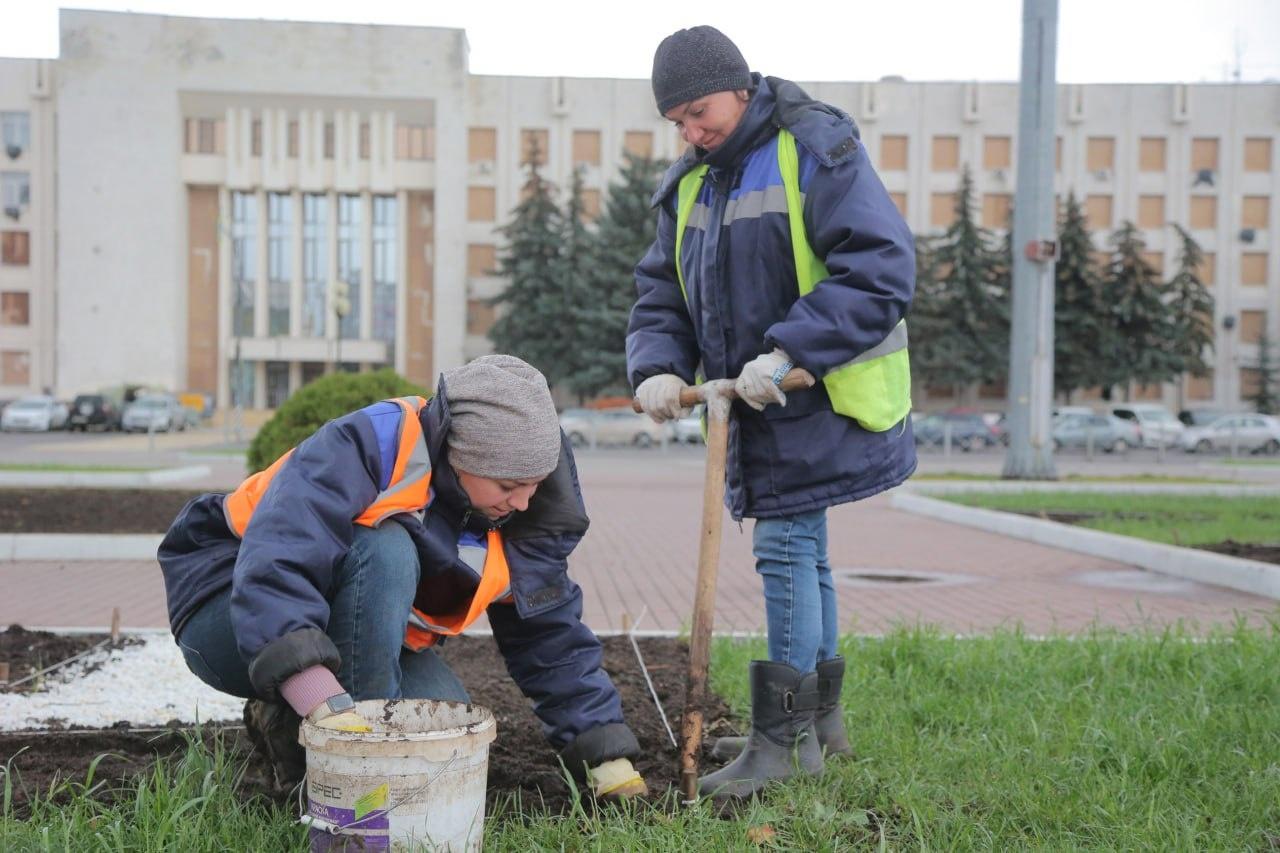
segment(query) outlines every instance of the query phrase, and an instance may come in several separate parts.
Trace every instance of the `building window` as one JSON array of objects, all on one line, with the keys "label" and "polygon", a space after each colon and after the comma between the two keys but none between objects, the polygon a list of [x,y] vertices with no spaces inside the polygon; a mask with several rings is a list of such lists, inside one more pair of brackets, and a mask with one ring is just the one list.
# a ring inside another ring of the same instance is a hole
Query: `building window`
[{"label": "building window", "polygon": [[520,161],[522,165],[533,164],[540,166],[546,165],[548,160],[549,135],[547,129],[522,129],[521,134]]},{"label": "building window", "polygon": [[1063,138],[1059,136],[1055,138],[1055,173],[1060,173],[1062,169]]},{"label": "building window", "polygon": [[251,124],[251,157],[261,157],[263,141],[262,138],[262,121],[259,119],[254,119]]},{"label": "building window", "polygon": [[1164,137],[1142,137],[1139,144],[1139,171],[1146,173],[1157,173],[1166,171],[1166,157],[1167,143]]},{"label": "building window", "polygon": [[424,125],[397,125],[396,156],[397,160],[410,160],[419,161],[430,160],[433,156],[430,129]]},{"label": "building window", "polygon": [[373,300],[372,335],[374,339],[384,341],[387,345],[387,364],[395,365],[395,353],[397,316],[396,310],[399,259],[398,248],[398,206],[396,196],[380,195],[372,197],[372,254]]},{"label": "building window", "polygon": [[899,213],[905,218],[907,215],[907,195],[903,192],[889,192],[890,198],[898,209]]},{"label": "building window", "polygon": [[1242,310],[1240,314],[1239,334],[1241,343],[1257,343],[1260,338],[1265,327],[1266,317],[1266,312],[1259,310]]},{"label": "building window", "polygon": [[267,400],[265,405],[270,409],[277,409],[289,398],[289,363],[280,361],[269,361],[265,363]]},{"label": "building window", "polygon": [[336,135],[334,123],[330,121],[324,124],[323,137],[323,158],[331,160],[335,158],[335,135]]},{"label": "building window", "polygon": [[232,405],[248,408],[254,405],[256,393],[256,375],[255,362],[243,359],[238,364],[233,360],[230,365],[229,374],[229,380]]},{"label": "building window", "polygon": [[483,162],[491,162],[496,160],[496,128],[470,128],[468,132],[468,157],[470,163]]},{"label": "building window", "polygon": [[1207,286],[1212,286],[1216,279],[1216,255],[1212,252],[1203,252],[1201,258],[1201,263],[1196,271],[1198,276],[1203,284]]},{"label": "building window", "polygon": [[1112,197],[1108,195],[1087,195],[1085,203],[1087,226],[1090,230],[1108,229],[1112,227],[1113,219],[1113,206]]},{"label": "building window", "polygon": [[1187,398],[1195,400],[1212,400],[1214,393],[1213,388],[1214,378],[1213,371],[1209,370],[1204,376],[1187,376],[1186,390]]},{"label": "building window", "polygon": [[301,375],[300,380],[303,387],[320,378],[325,375],[327,365],[323,362],[303,362],[301,366]]},{"label": "building window", "polygon": [[1143,261],[1155,272],[1157,276],[1162,276],[1164,272],[1164,256],[1162,252],[1144,252],[1141,256]]},{"label": "building window", "polygon": [[1240,380],[1240,396],[1245,399],[1257,396],[1261,389],[1261,371],[1257,368],[1241,368],[1239,372]]},{"label": "building window", "polygon": [[296,159],[299,155],[299,150],[300,130],[298,121],[294,120],[288,122],[287,129],[287,157]]},{"label": "building window", "polygon": [[1219,158],[1219,140],[1215,138],[1194,138],[1192,142],[1191,155],[1191,172],[1198,172],[1202,170],[1217,171]]},{"label": "building window", "polygon": [[12,219],[16,220],[30,204],[30,184],[29,173],[22,171],[12,171],[8,172],[0,172],[0,207],[5,215]]},{"label": "building window", "polygon": [[983,161],[984,169],[989,171],[1007,169],[1011,166],[1011,136],[990,136],[984,138],[983,155]]},{"label": "building window", "polygon": [[906,171],[908,167],[908,154],[909,146],[908,137],[904,135],[886,135],[881,138],[880,155],[880,167],[882,171]]},{"label": "building window", "polygon": [[988,193],[983,196],[982,219],[984,228],[1003,229],[1010,226],[1009,217],[1011,208],[1012,196],[1006,193]]},{"label": "building window", "polygon": [[489,300],[469,299],[467,305],[467,334],[477,336],[486,335],[493,325],[496,319],[495,307]]},{"label": "building window", "polygon": [[599,218],[601,210],[601,192],[597,189],[583,189],[581,195],[582,213],[582,217],[585,222],[594,222]]},{"label": "building window", "polygon": [[358,155],[361,160],[369,160],[371,156],[371,126],[368,122],[359,124],[358,137]]},{"label": "building window", "polygon": [[1217,205],[1218,201],[1215,196],[1192,196],[1190,200],[1190,225],[1191,229],[1208,230],[1217,229]]},{"label": "building window", "polygon": [[624,135],[624,150],[637,158],[648,159],[653,157],[653,133],[648,131],[627,131]]},{"label": "building window", "polygon": [[323,194],[308,193],[302,196],[303,208],[303,299],[302,336],[318,338],[325,336],[327,310],[328,266],[328,197]]},{"label": "building window", "polygon": [[955,217],[956,193],[932,193],[931,198],[931,211],[930,224],[935,227],[945,228],[951,225]]},{"label": "building window", "polygon": [[1087,170],[1091,172],[1109,171],[1114,168],[1115,148],[1115,139],[1111,137],[1089,137],[1087,141],[1086,156]]},{"label": "building window", "polygon": [[287,336],[290,332],[290,296],[292,276],[292,243],[293,199],[289,193],[268,193],[268,305],[269,309],[268,334],[272,336]]},{"label": "building window", "polygon": [[959,138],[955,136],[934,136],[932,142],[932,170],[936,172],[950,172],[957,171],[959,167]]},{"label": "building window", "polygon": [[29,293],[25,291],[6,291],[0,293],[0,325],[9,326],[28,326],[30,321],[29,310]]},{"label": "building window", "polygon": [[2,350],[0,354],[0,385],[13,386],[28,386],[30,382],[30,356],[27,351],[19,350]]},{"label": "building window", "polygon": [[1245,196],[1242,205],[1242,226],[1246,228],[1265,229],[1269,226],[1269,208],[1270,198],[1266,196]]},{"label": "building window", "polygon": [[30,124],[28,112],[0,112],[0,133],[7,156],[16,160],[22,153],[30,148]]},{"label": "building window", "polygon": [[29,266],[29,231],[2,231],[0,235],[0,264],[16,266]]},{"label": "building window", "polygon": [[468,187],[468,222],[494,222],[496,217],[496,190],[491,187]]},{"label": "building window", "polygon": [[1267,282],[1266,272],[1268,257],[1267,253],[1259,252],[1242,253],[1241,262],[1241,281],[1242,285],[1265,286]]},{"label": "building window", "polygon": [[601,163],[601,135],[599,131],[585,130],[574,130],[572,138],[573,160],[573,166],[585,165],[596,166]]},{"label": "building window", "polygon": [[497,271],[497,260],[496,247],[491,244],[469,244],[467,248],[467,274],[471,277],[482,277],[495,275]]},{"label": "building window", "polygon": [[256,277],[257,197],[254,193],[234,192],[231,194],[232,212],[231,220],[233,299],[233,334],[237,336],[252,336],[254,332]]},{"label": "building window", "polygon": [[1270,172],[1272,168],[1272,139],[1264,137],[1259,138],[1247,138],[1244,143],[1244,171],[1249,172]]},{"label": "building window", "polygon": [[1163,195],[1143,195],[1139,198],[1138,227],[1150,229],[1162,228],[1165,224],[1164,199]]},{"label": "building window", "polygon": [[187,118],[185,122],[185,139],[184,152],[190,154],[204,154],[209,155],[221,153],[220,138],[221,122],[215,119],[203,118]]},{"label": "building window", "polygon": [[363,219],[362,198],[357,195],[342,194],[337,197],[338,209],[338,263],[337,278],[348,285],[347,297],[350,303],[350,311],[341,321],[340,328],[341,336],[348,339],[358,337],[360,332],[362,259]]}]

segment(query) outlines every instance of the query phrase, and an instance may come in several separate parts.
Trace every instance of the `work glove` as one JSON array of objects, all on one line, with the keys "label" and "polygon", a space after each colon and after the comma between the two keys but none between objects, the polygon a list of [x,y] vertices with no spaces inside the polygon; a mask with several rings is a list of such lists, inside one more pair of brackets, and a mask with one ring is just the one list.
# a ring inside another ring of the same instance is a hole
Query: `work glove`
[{"label": "work glove", "polygon": [[649,792],[643,778],[634,768],[630,760],[626,758],[620,758],[607,761],[588,771],[588,781],[596,798],[603,800],[620,800],[644,796]]},{"label": "work glove", "polygon": [[692,407],[682,407],[679,399],[681,391],[688,386],[684,380],[673,374],[659,374],[645,380],[636,388],[636,395],[643,410],[647,414],[657,423],[687,417],[692,411]]},{"label": "work glove", "polygon": [[787,353],[780,348],[776,348],[770,353],[760,355],[744,366],[735,384],[735,390],[739,398],[757,411],[762,411],[767,404],[774,403],[786,406],[786,396],[779,386],[783,376],[790,370],[793,364]]},{"label": "work glove", "polygon": [[339,731],[362,733],[370,733],[372,729],[368,722],[354,709],[334,710],[350,703],[350,697],[346,694],[341,694],[320,704],[307,715],[307,720],[318,727]]}]

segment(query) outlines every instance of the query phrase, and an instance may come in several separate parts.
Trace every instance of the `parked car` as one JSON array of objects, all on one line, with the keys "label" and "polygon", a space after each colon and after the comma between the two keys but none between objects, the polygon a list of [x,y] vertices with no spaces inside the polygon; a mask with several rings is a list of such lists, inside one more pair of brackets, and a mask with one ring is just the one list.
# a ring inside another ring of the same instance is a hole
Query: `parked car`
[{"label": "parked car", "polygon": [[67,423],[68,412],[66,405],[47,395],[33,395],[20,398],[6,406],[0,417],[0,430],[7,431],[25,430],[30,431],[46,431],[62,429]]},{"label": "parked car", "polygon": [[1140,430],[1142,447],[1174,446],[1178,444],[1186,428],[1164,405],[1135,403],[1111,407],[1111,414],[1124,420],[1136,422]]},{"label": "parked car", "polygon": [[1133,423],[1110,415],[1088,414],[1065,414],[1054,419],[1051,435],[1055,449],[1074,447],[1092,447],[1108,453],[1121,452],[1140,445],[1140,435]]},{"label": "parked car", "polygon": [[958,447],[966,452],[991,446],[999,442],[998,434],[986,422],[980,412],[964,413],[948,412],[921,416],[913,425],[916,444],[927,446],[944,446],[948,430],[952,446]]},{"label": "parked car", "polygon": [[1206,452],[1235,448],[1240,451],[1274,453],[1280,452],[1280,419],[1260,414],[1224,415],[1208,425],[1188,428],[1181,437],[1181,446],[1188,452]]},{"label": "parked car", "polygon": [[702,417],[701,412],[702,406],[695,408],[690,416],[671,422],[671,439],[679,443],[701,444],[704,440]]},{"label": "parked car", "polygon": [[86,431],[90,428],[99,428],[110,431],[120,428],[122,411],[120,407],[105,394],[81,394],[72,401],[68,423],[68,429]]},{"label": "parked car", "polygon": [[648,416],[634,412],[629,406],[597,410],[581,409],[568,409],[560,415],[561,427],[574,447],[588,446],[593,442],[599,445],[619,445],[623,444],[644,447],[659,443],[669,436],[667,425],[654,423]]},{"label": "parked car", "polygon": [[1220,409],[1203,408],[1201,409],[1183,409],[1178,414],[1178,418],[1186,427],[1193,427],[1206,426],[1231,413]]},{"label": "parked car", "polygon": [[174,396],[166,394],[146,394],[138,397],[131,403],[126,406],[122,418],[122,429],[126,431],[148,431],[167,432],[173,430],[181,431],[186,428],[187,418],[184,409]]}]

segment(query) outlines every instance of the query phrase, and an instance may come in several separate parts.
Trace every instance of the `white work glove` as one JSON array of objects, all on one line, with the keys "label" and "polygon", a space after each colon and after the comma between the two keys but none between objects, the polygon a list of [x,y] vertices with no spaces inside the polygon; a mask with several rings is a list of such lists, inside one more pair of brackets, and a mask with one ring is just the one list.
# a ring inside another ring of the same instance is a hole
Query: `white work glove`
[{"label": "white work glove", "polygon": [[644,412],[659,424],[665,421],[687,417],[692,411],[692,407],[682,407],[679,399],[681,391],[688,386],[684,380],[673,374],[660,374],[644,380],[636,389],[636,396]]},{"label": "white work glove", "polygon": [[634,768],[629,759],[621,758],[604,762],[588,771],[588,780],[596,799],[617,800],[643,796],[649,792],[643,778]]},{"label": "white work glove", "polygon": [[322,728],[340,731],[363,733],[370,733],[372,729],[368,722],[353,709],[335,712],[331,706],[335,699],[349,699],[345,693],[321,703],[306,716],[308,721]]},{"label": "white work glove", "polygon": [[777,383],[781,381],[781,377],[792,367],[792,362],[786,352],[776,347],[773,352],[759,356],[744,366],[735,384],[735,390],[739,398],[757,411],[762,411],[767,404],[774,403],[785,406],[786,396]]}]

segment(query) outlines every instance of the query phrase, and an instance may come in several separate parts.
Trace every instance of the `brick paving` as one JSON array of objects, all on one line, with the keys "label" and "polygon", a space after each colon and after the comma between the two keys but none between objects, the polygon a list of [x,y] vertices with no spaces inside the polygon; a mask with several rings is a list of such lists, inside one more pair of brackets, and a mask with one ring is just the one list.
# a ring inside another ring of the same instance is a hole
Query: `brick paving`
[{"label": "brick paving", "polygon": [[[871,583],[836,580],[844,630],[878,634],[901,624],[930,624],[949,632],[970,633],[1020,626],[1029,633],[1077,632],[1095,624],[1122,628],[1183,622],[1199,630],[1244,619],[1259,625],[1276,612],[1276,601],[1222,588],[1134,573],[1132,567],[892,510],[884,497],[833,510],[829,519],[830,557],[834,571],[937,572],[950,576],[945,583]],[[622,629],[625,614],[634,622],[644,612],[640,629],[687,629],[696,572],[703,461],[697,452],[681,449],[669,453],[617,451],[584,452],[578,462],[593,526],[571,561],[571,574],[584,589],[584,619],[597,631]],[[165,627],[164,590],[157,565],[151,562],[87,561],[83,562],[0,562],[0,622],[45,626],[106,626],[113,606],[120,606],[125,627]],[[755,632],[764,630],[763,602],[751,555],[750,520],[740,529],[726,515],[717,596],[716,631]]]}]

